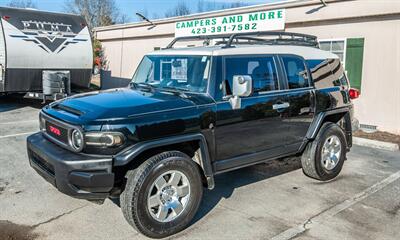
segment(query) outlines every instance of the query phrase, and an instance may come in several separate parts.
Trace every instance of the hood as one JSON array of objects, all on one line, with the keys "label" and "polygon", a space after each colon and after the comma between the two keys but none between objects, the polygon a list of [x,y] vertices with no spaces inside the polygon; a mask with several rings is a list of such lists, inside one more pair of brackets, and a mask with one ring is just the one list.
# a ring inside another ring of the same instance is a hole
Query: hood
[{"label": "hood", "polygon": [[194,107],[198,104],[211,103],[207,96],[180,94],[158,90],[154,91],[143,91],[126,88],[115,89],[88,93],[76,95],[54,103],[49,105],[44,111],[49,114],[55,117],[71,123],[81,123],[91,121],[101,121],[118,119],[137,116],[144,114],[172,109]]}]

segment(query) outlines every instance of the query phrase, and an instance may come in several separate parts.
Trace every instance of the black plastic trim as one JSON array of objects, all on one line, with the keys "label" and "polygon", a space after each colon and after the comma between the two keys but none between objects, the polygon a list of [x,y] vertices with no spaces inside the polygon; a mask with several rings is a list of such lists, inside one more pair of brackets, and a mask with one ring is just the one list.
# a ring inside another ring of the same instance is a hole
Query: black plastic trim
[{"label": "black plastic trim", "polygon": [[341,108],[335,109],[322,112],[318,113],[314,118],[307,132],[306,137],[307,140],[313,140],[316,136],[325,118],[325,117],[336,114],[341,113],[345,113],[344,117],[345,119],[345,131],[347,143],[347,147],[349,151],[352,145],[352,131],[350,111],[349,107],[343,107]]},{"label": "black plastic trim", "polygon": [[[60,147],[46,139],[43,134],[40,132],[27,137],[27,148],[30,164],[42,177],[53,185],[61,192],[70,196],[77,198],[93,200],[101,200],[108,197],[114,185],[114,174],[112,171],[112,158],[89,156],[84,154],[72,152]],[[49,171],[50,168],[54,172]]]},{"label": "black plastic trim", "polygon": [[238,169],[249,166],[259,163],[268,161],[276,159],[282,157],[291,155],[296,154],[299,148],[301,143],[300,144],[296,143],[297,144],[292,144],[287,146],[279,147],[255,153],[248,154],[228,159],[221,160],[214,163],[214,165],[217,174]]},{"label": "black plastic trim", "polygon": [[199,141],[201,157],[199,164],[203,170],[206,177],[209,179],[208,184],[209,184],[208,188],[212,189],[214,187],[213,172],[210,156],[206,139],[200,132],[195,134],[191,134],[164,138],[151,141],[140,142],[130,147],[118,154],[114,158],[114,166],[123,166],[134,160],[139,154],[147,150],[154,148],[180,143],[192,141]]}]

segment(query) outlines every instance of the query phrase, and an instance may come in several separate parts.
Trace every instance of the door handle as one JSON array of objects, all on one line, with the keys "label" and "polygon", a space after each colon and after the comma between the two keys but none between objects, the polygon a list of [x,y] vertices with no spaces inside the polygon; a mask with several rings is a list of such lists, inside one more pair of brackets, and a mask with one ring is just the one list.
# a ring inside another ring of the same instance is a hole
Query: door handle
[{"label": "door handle", "polygon": [[274,104],[272,106],[274,111],[275,110],[279,110],[284,109],[289,107],[291,105],[287,102],[282,102],[284,103]]}]

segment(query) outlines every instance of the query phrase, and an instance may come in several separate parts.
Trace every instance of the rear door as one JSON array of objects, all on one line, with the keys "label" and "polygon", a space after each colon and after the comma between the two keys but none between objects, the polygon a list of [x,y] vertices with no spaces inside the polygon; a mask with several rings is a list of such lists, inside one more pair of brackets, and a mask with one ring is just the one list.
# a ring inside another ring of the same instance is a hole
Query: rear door
[{"label": "rear door", "polygon": [[304,60],[302,57],[294,55],[281,55],[279,58],[283,72],[283,77],[285,78],[286,92],[286,97],[288,104],[287,114],[284,117],[283,121],[286,126],[288,126],[288,131],[286,134],[285,132],[287,149],[289,151],[293,150],[294,151],[299,147],[305,138],[307,132],[313,118],[314,112],[314,90],[312,86],[310,76]]}]

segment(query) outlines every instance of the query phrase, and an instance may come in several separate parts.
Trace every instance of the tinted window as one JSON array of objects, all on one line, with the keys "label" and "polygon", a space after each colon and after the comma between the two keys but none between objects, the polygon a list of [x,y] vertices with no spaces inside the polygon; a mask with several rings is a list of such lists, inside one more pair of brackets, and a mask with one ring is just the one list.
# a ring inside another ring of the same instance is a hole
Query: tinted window
[{"label": "tinted window", "polygon": [[295,57],[282,57],[288,81],[289,89],[301,88],[309,86],[307,74],[303,60],[299,58]]},{"label": "tinted window", "polygon": [[312,78],[314,82],[316,88],[325,88],[335,86],[348,86],[347,80],[340,62],[339,59],[327,59],[325,60],[307,60],[307,64],[310,70]]},{"label": "tinted window", "polygon": [[344,70],[340,61],[338,60],[340,59],[334,59],[329,62],[330,67],[335,79],[335,81],[334,85],[337,86],[343,85],[344,86],[348,86],[348,84],[347,79],[345,75]]},{"label": "tinted window", "polygon": [[138,84],[147,84],[157,88],[174,89],[178,90],[204,93],[207,89],[209,71],[210,67],[210,56],[161,56],[149,55],[144,57],[133,77],[132,82]]},{"label": "tinted window", "polygon": [[248,75],[252,77],[253,83],[253,88],[254,92],[262,92],[267,91],[278,90],[278,83],[276,70],[274,61],[272,57],[244,57],[242,58],[227,58],[225,63],[226,73],[225,77],[229,84],[229,86],[233,86],[232,85],[233,76],[238,75]]}]

